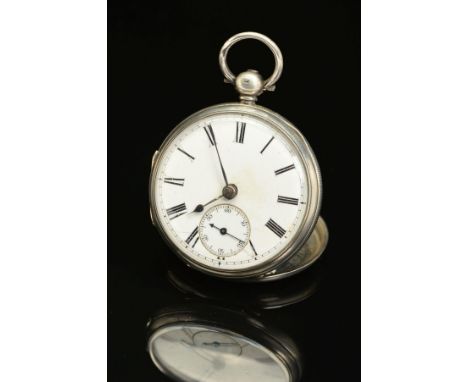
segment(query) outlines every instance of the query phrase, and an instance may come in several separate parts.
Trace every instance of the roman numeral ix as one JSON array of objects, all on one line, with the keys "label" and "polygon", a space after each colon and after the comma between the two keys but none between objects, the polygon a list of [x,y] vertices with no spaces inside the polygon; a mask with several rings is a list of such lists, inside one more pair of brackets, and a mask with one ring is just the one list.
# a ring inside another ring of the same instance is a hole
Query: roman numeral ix
[{"label": "roman numeral ix", "polygon": [[[191,241],[194,240],[194,243],[193,242],[192,249],[195,246],[199,239],[198,234],[198,227],[196,227],[188,237],[186,240],[186,243],[190,245]],[[195,241],[194,239],[196,237]]]},{"label": "roman numeral ix", "polygon": [[183,178],[164,178],[164,182],[166,183],[175,185],[180,186],[184,186],[185,179]]},{"label": "roman numeral ix", "polygon": [[285,167],[277,170],[275,171],[275,175],[279,175],[295,168],[295,165],[293,164],[290,165]]},{"label": "roman numeral ix", "polygon": [[298,205],[299,201],[299,199],[295,198],[282,196],[278,196],[277,202],[282,203],[294,205]]},{"label": "roman numeral ix", "polygon": [[215,145],[216,141],[215,137],[211,124],[209,124],[203,127],[206,133],[211,144],[211,145]]},{"label": "roman numeral ix", "polygon": [[166,212],[170,217],[171,215],[171,220],[184,214],[185,214],[186,208],[185,202],[181,204],[177,205],[166,210]]},{"label": "roman numeral ix", "polygon": [[270,218],[268,222],[266,223],[266,227],[267,227],[280,238],[283,237],[286,232],[286,230],[285,230],[272,219]]},{"label": "roman numeral ix", "polygon": [[236,142],[239,143],[244,143],[244,139],[245,133],[246,123],[244,122],[236,122]]}]

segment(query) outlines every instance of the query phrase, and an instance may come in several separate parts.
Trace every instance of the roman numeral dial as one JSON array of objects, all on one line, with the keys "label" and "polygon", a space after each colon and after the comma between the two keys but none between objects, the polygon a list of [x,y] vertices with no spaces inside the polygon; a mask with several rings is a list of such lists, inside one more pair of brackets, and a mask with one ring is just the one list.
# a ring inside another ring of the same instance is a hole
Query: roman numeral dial
[{"label": "roman numeral dial", "polygon": [[[292,141],[294,134],[288,135],[275,119],[263,118],[261,113],[254,117],[242,109],[232,106],[233,110],[225,114],[217,112],[195,115],[194,119],[180,124],[159,149],[159,156],[153,167],[151,191],[152,210],[155,223],[164,232],[164,236],[191,265],[201,264],[209,270],[227,270],[262,269],[262,265],[281,257],[281,253],[293,246],[291,239],[302,243],[301,230],[305,227],[304,220],[310,212],[317,210],[317,203],[313,200],[311,192],[320,189],[320,184],[311,180],[299,142]],[[236,193],[226,193],[232,188]]]}]

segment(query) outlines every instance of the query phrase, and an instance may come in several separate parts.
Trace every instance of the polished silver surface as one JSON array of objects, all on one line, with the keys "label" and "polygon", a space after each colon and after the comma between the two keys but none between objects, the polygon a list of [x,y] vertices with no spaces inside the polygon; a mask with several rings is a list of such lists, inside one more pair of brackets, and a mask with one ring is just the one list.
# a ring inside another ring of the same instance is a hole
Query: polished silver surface
[{"label": "polished silver surface", "polygon": [[[244,32],[235,35],[228,39],[221,48],[219,55],[219,63],[222,71],[225,77],[225,81],[234,85],[241,95],[241,102],[252,103],[256,101],[258,95],[265,91],[274,91],[276,83],[280,77],[283,69],[283,57],[281,52],[277,45],[269,38],[262,34],[254,32]],[[238,75],[234,75],[227,64],[227,56],[230,48],[236,43],[246,39],[255,39],[265,44],[272,51],[275,61],[275,68],[271,76],[264,81],[260,75],[254,70],[249,70]]]},{"label": "polished silver surface", "polygon": [[240,96],[240,102],[246,104],[255,104],[259,95],[263,93],[264,82],[262,76],[256,71],[250,69],[246,71],[241,73],[236,77],[235,82],[235,89],[239,92]]},{"label": "polished silver surface", "polygon": [[307,241],[302,247],[291,259],[280,266],[276,269],[260,277],[257,281],[264,281],[264,282],[277,280],[285,278],[301,272],[310,266],[320,258],[327,245],[329,236],[328,229],[324,220],[320,216],[312,234]]}]

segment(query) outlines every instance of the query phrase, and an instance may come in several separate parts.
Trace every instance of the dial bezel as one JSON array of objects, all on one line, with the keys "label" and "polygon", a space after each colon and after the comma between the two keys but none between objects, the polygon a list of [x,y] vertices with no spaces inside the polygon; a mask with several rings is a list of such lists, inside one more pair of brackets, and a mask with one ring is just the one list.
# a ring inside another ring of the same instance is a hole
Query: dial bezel
[{"label": "dial bezel", "polygon": [[[312,233],[319,217],[322,194],[322,186],[320,170],[315,156],[308,142],[296,127],[290,122],[280,115],[267,108],[256,105],[249,105],[238,103],[224,103],[205,108],[189,116],[175,127],[166,138],[162,144],[157,155],[153,158],[150,182],[150,211],[153,222],[163,238],[170,247],[187,265],[207,274],[221,278],[245,280],[256,280],[266,273],[270,272],[291,258],[305,243]],[[242,269],[216,269],[196,261],[178,247],[169,237],[166,233],[157,209],[157,193],[155,192],[156,178],[161,161],[170,145],[184,129],[200,120],[229,113],[239,113],[254,117],[262,120],[289,140],[296,150],[303,165],[309,190],[307,200],[306,211],[298,229],[284,249],[275,256],[266,262]],[[317,189],[313,189],[313,184],[316,184]],[[311,181],[315,177],[315,182]]]}]

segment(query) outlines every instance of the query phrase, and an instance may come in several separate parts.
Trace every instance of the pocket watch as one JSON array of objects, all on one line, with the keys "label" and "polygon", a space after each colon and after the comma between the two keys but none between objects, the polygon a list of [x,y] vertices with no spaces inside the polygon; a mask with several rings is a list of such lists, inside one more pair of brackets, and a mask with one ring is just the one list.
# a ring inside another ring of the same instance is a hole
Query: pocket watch
[{"label": "pocket watch", "polygon": [[[273,91],[283,69],[283,58],[278,46],[266,36],[253,32],[245,32],[233,36],[224,43],[219,54],[219,63],[227,83],[232,83],[240,95],[240,102],[219,104],[203,109],[188,117],[175,127],[153,156],[150,180],[150,210],[152,221],[173,251],[190,267],[216,277],[249,281],[269,281],[290,276],[303,270],[319,258],[327,244],[328,230],[323,220],[319,217],[322,194],[321,176],[316,158],[307,140],[293,124],[275,112],[256,104],[257,97],[265,91]],[[234,76],[227,63],[228,50],[236,43],[245,39],[256,39],[267,45],[276,60],[273,74],[265,80],[257,71],[251,69]]]}]

